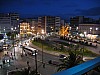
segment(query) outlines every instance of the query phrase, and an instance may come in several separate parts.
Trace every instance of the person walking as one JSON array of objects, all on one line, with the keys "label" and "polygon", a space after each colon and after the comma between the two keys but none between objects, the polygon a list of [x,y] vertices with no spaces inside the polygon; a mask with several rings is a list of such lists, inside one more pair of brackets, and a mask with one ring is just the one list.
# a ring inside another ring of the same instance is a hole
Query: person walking
[{"label": "person walking", "polygon": [[11,54],[11,59],[13,60],[14,59],[12,53]]},{"label": "person walking", "polygon": [[43,63],[43,68],[45,68],[45,63]]},{"label": "person walking", "polygon": [[27,64],[29,68],[29,61],[27,61]]}]

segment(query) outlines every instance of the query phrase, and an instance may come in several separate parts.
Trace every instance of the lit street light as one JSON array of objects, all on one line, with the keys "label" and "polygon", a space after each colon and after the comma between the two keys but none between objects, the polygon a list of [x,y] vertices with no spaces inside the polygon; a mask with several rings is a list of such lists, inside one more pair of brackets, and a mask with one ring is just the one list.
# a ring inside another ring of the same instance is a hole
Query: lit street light
[{"label": "lit street light", "polygon": [[35,49],[35,62],[36,71],[36,75],[37,75],[37,54],[36,53],[37,53]]},{"label": "lit street light", "polygon": [[[42,64],[43,62],[43,34],[42,37],[42,43],[41,41],[42,45]],[[42,29],[41,33],[44,34],[44,30]]]},{"label": "lit street light", "polygon": [[14,51],[14,55],[15,57],[15,52],[14,41],[14,30],[15,29],[11,28],[13,35],[13,43]]}]

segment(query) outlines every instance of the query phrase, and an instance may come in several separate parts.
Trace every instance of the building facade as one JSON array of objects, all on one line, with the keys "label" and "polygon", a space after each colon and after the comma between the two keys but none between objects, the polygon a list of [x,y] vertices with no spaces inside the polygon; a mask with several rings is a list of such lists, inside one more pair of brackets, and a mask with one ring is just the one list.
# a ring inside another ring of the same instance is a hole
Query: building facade
[{"label": "building facade", "polygon": [[22,37],[26,37],[31,34],[30,31],[30,26],[28,22],[24,21],[23,20],[20,24],[20,34]]},{"label": "building facade", "polygon": [[9,13],[9,14],[11,18],[11,26],[15,29],[16,29],[17,32],[19,32],[19,28],[20,30],[19,25],[19,14],[17,13]]},{"label": "building facade", "polygon": [[76,33],[78,32],[78,28],[79,24],[84,23],[95,23],[95,20],[91,18],[89,18],[82,16],[74,16],[76,17],[71,17],[70,20],[71,32],[73,33],[77,32]]},{"label": "building facade", "polygon": [[19,31],[19,14],[15,13],[1,13],[0,16],[0,32],[2,33],[6,32],[5,33],[11,32],[11,28],[16,29],[16,31],[20,32]]},{"label": "building facade", "polygon": [[6,33],[11,31],[11,18],[9,14],[2,14],[1,12],[0,17],[0,33]]},{"label": "building facade", "polygon": [[38,28],[38,20],[36,19],[32,19],[31,26],[31,31],[33,35],[37,34],[38,30],[37,32]]},{"label": "building facade", "polygon": [[29,23],[31,31],[32,36],[33,35],[37,34],[38,26],[38,20],[34,18],[24,18],[26,19],[22,19],[20,20],[25,21]]},{"label": "building facade", "polygon": [[78,31],[82,33],[87,34],[100,35],[100,24],[79,24],[79,27]]},{"label": "building facade", "polygon": [[71,17],[70,20],[71,32],[73,33],[74,32],[78,32],[78,29],[77,28],[79,24],[83,22],[83,20],[84,16],[77,16],[75,17]]},{"label": "building facade", "polygon": [[40,33],[43,29],[45,34],[46,33],[57,32],[58,32],[60,28],[60,17],[49,16],[46,16],[42,17],[38,17],[38,27],[41,28],[41,31],[39,31]]}]

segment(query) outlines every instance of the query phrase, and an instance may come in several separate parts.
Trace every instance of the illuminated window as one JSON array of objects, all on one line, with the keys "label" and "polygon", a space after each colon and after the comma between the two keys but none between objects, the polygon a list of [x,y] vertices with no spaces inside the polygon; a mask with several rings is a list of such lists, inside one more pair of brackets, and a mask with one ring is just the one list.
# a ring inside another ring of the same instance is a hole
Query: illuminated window
[{"label": "illuminated window", "polygon": [[76,27],[76,30],[78,30],[78,27]]},{"label": "illuminated window", "polygon": [[17,20],[19,20],[18,17]]},{"label": "illuminated window", "polygon": [[90,29],[91,31],[92,27],[90,27]]},{"label": "illuminated window", "polygon": [[98,30],[98,28],[95,29]]}]

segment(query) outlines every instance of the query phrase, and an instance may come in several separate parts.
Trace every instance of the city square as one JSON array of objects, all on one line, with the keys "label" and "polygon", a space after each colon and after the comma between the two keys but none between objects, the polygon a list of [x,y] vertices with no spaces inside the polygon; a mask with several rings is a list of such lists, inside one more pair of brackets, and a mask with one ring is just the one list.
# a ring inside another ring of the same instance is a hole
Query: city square
[{"label": "city square", "polygon": [[0,5],[1,5],[0,9],[0,75],[100,75],[100,7],[99,0],[86,0],[82,1],[76,0],[77,1],[71,0],[61,0],[63,1],[57,0],[59,1],[53,0],[42,0],[44,1],[36,0],[23,0],[19,1],[15,0],[15,1],[10,0],[6,1],[1,0]]}]

